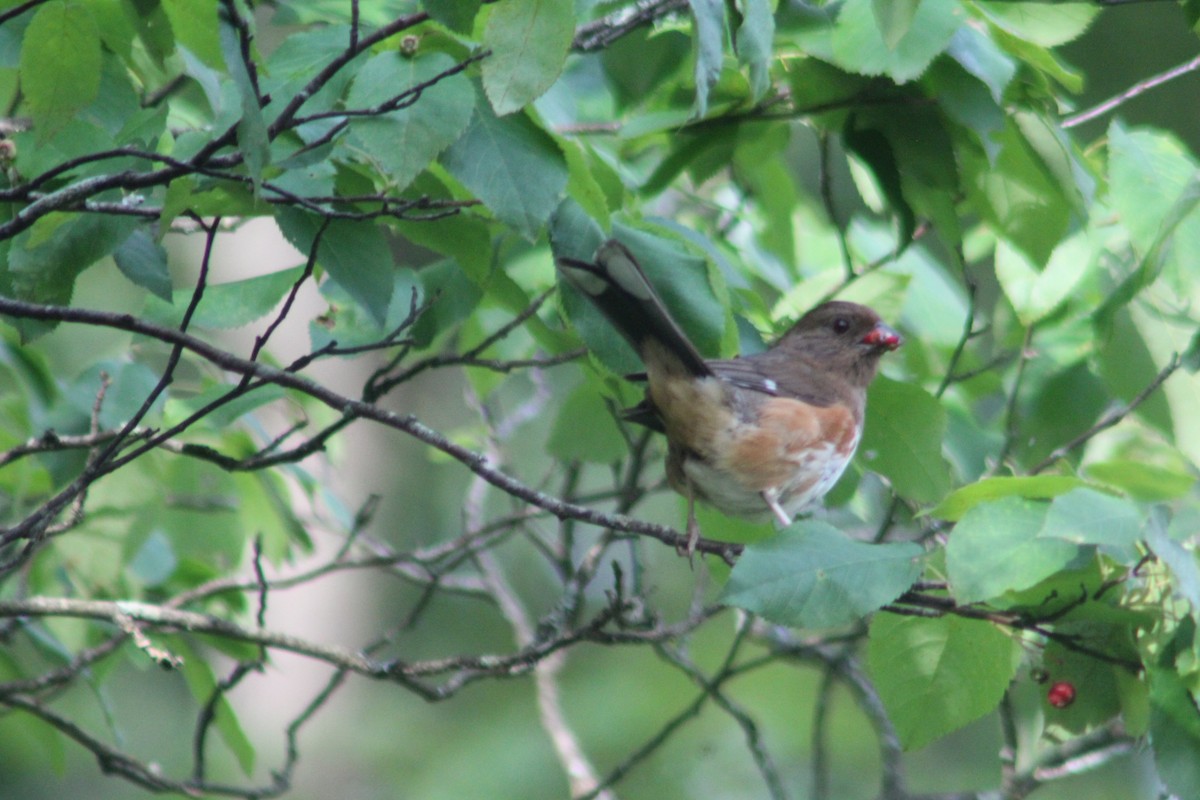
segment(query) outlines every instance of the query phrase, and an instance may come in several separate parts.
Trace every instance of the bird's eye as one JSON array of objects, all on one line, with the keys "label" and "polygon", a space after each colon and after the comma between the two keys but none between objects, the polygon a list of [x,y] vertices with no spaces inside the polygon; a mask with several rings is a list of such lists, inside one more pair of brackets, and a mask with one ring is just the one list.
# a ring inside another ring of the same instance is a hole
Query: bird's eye
[{"label": "bird's eye", "polygon": [[838,317],[833,320],[832,327],[833,331],[837,334],[844,334],[850,329],[851,325],[849,319],[842,317]]}]

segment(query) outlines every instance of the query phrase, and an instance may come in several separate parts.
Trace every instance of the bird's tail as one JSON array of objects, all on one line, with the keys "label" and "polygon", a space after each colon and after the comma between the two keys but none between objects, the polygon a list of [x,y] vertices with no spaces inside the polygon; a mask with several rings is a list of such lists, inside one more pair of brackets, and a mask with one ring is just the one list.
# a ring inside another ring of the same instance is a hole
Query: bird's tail
[{"label": "bird's tail", "polygon": [[698,376],[710,376],[712,372],[698,351],[672,317],[631,252],[617,240],[611,239],[600,246],[591,262],[562,257],[557,263],[562,276],[588,298],[632,345],[645,362],[648,345],[652,345],[656,355],[663,350],[670,354],[686,372]]}]

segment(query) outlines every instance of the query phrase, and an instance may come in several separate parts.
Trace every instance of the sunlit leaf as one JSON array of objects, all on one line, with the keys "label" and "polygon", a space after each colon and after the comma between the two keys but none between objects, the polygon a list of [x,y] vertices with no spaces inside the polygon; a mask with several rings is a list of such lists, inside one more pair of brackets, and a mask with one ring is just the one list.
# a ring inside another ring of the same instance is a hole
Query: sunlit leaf
[{"label": "sunlit leaf", "polygon": [[1047,504],[1016,497],[1007,497],[975,506],[962,517],[954,528],[946,548],[946,562],[953,594],[960,602],[976,602],[993,598],[1003,593],[1028,587],[1066,566],[1078,555],[1078,546],[1061,540],[1039,538],[1047,513]]}]

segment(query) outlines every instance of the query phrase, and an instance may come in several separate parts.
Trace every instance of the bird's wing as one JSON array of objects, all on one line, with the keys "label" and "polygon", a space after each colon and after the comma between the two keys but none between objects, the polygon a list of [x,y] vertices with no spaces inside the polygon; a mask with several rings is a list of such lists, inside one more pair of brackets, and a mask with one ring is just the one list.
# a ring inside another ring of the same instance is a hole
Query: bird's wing
[{"label": "bird's wing", "polygon": [[773,396],[797,399],[814,406],[827,407],[842,399],[834,382],[810,364],[794,359],[790,359],[777,352],[768,351],[763,353],[732,359],[708,361],[709,365],[716,375],[737,387]]}]

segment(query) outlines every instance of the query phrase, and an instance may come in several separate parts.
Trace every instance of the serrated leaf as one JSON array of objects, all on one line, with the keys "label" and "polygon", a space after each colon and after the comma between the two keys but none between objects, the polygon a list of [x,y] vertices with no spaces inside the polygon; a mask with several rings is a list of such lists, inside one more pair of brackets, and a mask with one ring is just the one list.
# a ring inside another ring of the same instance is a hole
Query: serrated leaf
[{"label": "serrated leaf", "polygon": [[997,706],[1015,673],[1017,662],[1015,641],[990,623],[948,615],[938,619],[882,613],[871,622],[867,658],[872,678],[904,748],[910,750],[919,749],[991,711]]},{"label": "serrated leaf", "polygon": [[568,172],[564,157],[552,138],[524,114],[513,114],[502,119],[493,114],[488,103],[477,103],[474,116],[466,131],[443,155],[442,160],[449,172],[482,200],[497,218],[514,228],[526,238],[532,241],[544,227],[564,195],[568,177]]},{"label": "serrated leaf", "polygon": [[[201,328],[218,329],[230,329],[249,324],[269,313],[282,299],[303,273],[303,267],[296,267],[252,278],[207,286],[191,320],[191,324]],[[191,300],[194,289],[188,288],[173,292],[170,304],[156,298],[148,298],[145,315],[149,320],[172,326],[178,325]]]},{"label": "serrated leaf", "polygon": [[351,119],[349,139],[340,141],[341,146],[359,147],[380,165],[391,191],[402,191],[442,152],[463,133],[471,119],[474,94],[467,78],[462,73],[439,78],[459,62],[444,53],[433,53],[415,58],[406,58],[394,50],[377,54],[358,71],[346,101],[349,108],[360,109],[375,107],[417,86],[436,80],[432,85],[422,89],[410,106],[381,115]]},{"label": "serrated leaf", "polygon": [[687,0],[692,12],[694,29],[693,36],[695,59],[694,73],[696,94],[693,109],[693,117],[702,118],[707,115],[709,95],[719,80],[723,64],[726,27],[725,8],[722,0]]},{"label": "serrated leaf", "polygon": [[873,382],[868,394],[867,419],[860,451],[868,468],[887,477],[899,496],[922,503],[931,503],[940,500],[949,491],[951,483],[948,466],[942,454],[942,443],[946,426],[946,412],[932,395],[914,384],[893,381],[881,376]]},{"label": "serrated leaf", "polygon": [[131,282],[148,290],[158,297],[170,302],[172,295],[172,283],[168,267],[166,250],[144,229],[137,229],[113,252],[114,260],[120,270]]},{"label": "serrated leaf", "polygon": [[1043,475],[1037,476],[1002,477],[987,478],[957,489],[928,514],[933,517],[950,521],[960,520],[968,511],[980,503],[1008,497],[1019,497],[1033,499],[1049,499],[1078,488],[1087,486],[1087,481],[1072,476]]},{"label": "serrated leaf", "polygon": [[78,113],[96,98],[101,79],[102,56],[99,32],[92,14],[85,3],[54,0],[41,6],[34,15],[22,37],[20,66],[21,88],[33,120],[33,126],[39,142],[47,141]]},{"label": "serrated leaf", "polygon": [[922,0],[914,11],[906,30],[890,46],[876,20],[873,5],[875,0],[847,0],[840,11],[832,33],[833,61],[841,67],[865,75],[889,75],[901,84],[919,77],[939,53],[946,49],[954,33],[962,23],[955,0]]},{"label": "serrated leaf", "polygon": [[483,85],[489,101],[497,116],[505,116],[521,109],[540,96],[555,82],[562,70],[574,33],[574,4],[557,0],[507,0],[491,10],[484,33],[484,45],[492,50],[492,55],[483,61]]},{"label": "serrated leaf", "polygon": [[803,628],[827,628],[851,623],[893,600],[910,587],[921,574],[924,552],[920,546],[909,543],[871,544],[852,540],[828,524],[814,521],[802,521],[773,537],[746,547],[733,570],[720,601],[757,613],[774,622]]},{"label": "serrated leaf", "polygon": [[976,506],[966,513],[951,532],[946,549],[946,564],[954,597],[964,603],[983,601],[1033,585],[1066,566],[1078,555],[1079,547],[1061,540],[1039,538],[1047,513],[1048,504],[1017,497],[1007,497]]}]

